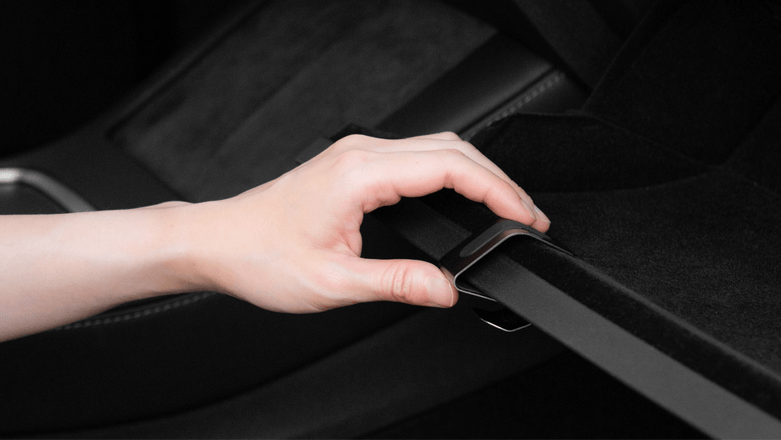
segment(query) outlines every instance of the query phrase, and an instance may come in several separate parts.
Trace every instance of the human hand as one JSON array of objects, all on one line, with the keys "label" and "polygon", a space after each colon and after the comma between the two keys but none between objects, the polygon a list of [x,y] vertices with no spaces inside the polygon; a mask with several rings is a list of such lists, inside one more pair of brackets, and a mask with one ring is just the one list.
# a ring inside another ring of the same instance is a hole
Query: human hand
[{"label": "human hand", "polygon": [[471,145],[451,132],[400,140],[385,140],[356,135],[344,138],[310,161],[274,180],[230,199],[187,206],[193,227],[189,232],[189,241],[194,243],[192,265],[200,275],[198,281],[202,287],[226,293],[270,310],[299,313],[315,312],[365,301],[389,300],[421,305],[448,307],[457,302],[457,292],[436,266],[426,262],[409,260],[370,260],[361,258],[362,238],[359,230],[364,214],[383,206],[395,204],[403,197],[420,197],[448,187],[472,200],[485,203],[496,215],[528,224],[545,233],[550,223],[543,213],[535,208],[531,198],[496,166]]}]

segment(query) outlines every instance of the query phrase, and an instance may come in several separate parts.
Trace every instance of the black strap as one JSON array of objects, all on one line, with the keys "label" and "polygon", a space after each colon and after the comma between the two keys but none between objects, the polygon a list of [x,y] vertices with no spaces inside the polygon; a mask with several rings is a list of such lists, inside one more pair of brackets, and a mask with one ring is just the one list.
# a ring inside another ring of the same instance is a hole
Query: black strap
[{"label": "black strap", "polygon": [[[519,315],[612,375],[707,434],[717,437],[781,437],[781,423],[776,419],[675,360],[587,307],[509,258],[498,252],[494,252],[469,274],[469,282]],[[405,199],[397,205],[380,209],[372,215],[396,231],[404,238],[437,261],[470,236],[468,232],[418,200]]]},{"label": "black strap", "polygon": [[[666,354],[594,311],[500,252],[494,251],[463,275],[467,282],[618,379],[707,434],[717,437],[781,437],[781,422]],[[370,214],[423,252],[434,262],[439,262],[452,250],[470,238],[469,232],[419,200],[406,198],[396,205],[382,208]],[[331,141],[318,140],[306,149],[299,161],[313,157],[330,145]],[[335,140],[352,133],[377,134],[371,131],[350,125],[331,138]],[[586,263],[576,261],[585,270],[590,269]],[[577,259],[562,252],[562,258]],[[546,249],[548,245],[540,244],[538,250]]]}]

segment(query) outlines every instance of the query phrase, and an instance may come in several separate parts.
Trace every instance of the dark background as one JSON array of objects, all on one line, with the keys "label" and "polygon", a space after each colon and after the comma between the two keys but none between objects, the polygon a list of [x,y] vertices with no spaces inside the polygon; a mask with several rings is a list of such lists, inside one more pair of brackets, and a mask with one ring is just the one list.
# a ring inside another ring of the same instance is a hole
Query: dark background
[{"label": "dark background", "polygon": [[64,2],[53,0],[13,0],[0,2],[0,84],[0,156],[44,145],[70,132],[97,116],[156,70],[164,61],[216,23],[232,8],[240,7],[247,0],[169,0],[142,2],[127,0],[84,0]]}]

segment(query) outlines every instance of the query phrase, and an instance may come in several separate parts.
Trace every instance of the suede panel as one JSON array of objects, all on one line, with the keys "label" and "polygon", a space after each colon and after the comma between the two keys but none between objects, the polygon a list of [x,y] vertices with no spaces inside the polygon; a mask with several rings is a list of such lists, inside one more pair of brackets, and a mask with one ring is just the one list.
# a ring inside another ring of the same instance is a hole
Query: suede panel
[{"label": "suede panel", "polygon": [[[111,134],[111,138],[184,196],[193,201],[232,195],[275,176],[294,163],[295,155],[313,139],[332,132],[351,119],[371,125],[406,101],[494,34],[490,28],[439,3],[415,1],[394,2],[380,1],[311,2],[294,0],[271,2],[245,21],[140,109],[127,109],[131,116]],[[109,315],[118,321],[85,320],[102,323],[59,331],[46,332],[4,343],[0,357],[4,366],[0,389],[5,396],[17,396],[0,403],[0,431],[5,435],[78,428],[160,416],[226,398],[279,377],[415,312],[415,308],[391,303],[373,303],[311,315],[285,315],[269,312],[219,294],[201,300],[141,309],[138,315],[118,311]],[[376,229],[370,230],[364,222],[364,255],[370,258],[390,258],[406,251],[395,248],[400,241]],[[42,352],[47,354],[49,362],[40,362]],[[18,380],[34,376],[37,381]]]},{"label": "suede panel", "polygon": [[523,11],[524,16],[545,42],[566,64],[582,82],[593,88],[597,83],[620,47],[623,39],[617,35],[592,4],[586,1],[558,0],[516,0],[515,4],[519,10]]},{"label": "suede panel", "polygon": [[488,39],[495,32],[485,25],[436,1],[384,1],[312,2],[297,0],[272,2],[248,20],[170,87],[152,100],[114,134],[112,138],[192,202],[231,196],[276,177],[294,166],[296,155],[318,137],[332,133],[351,121],[371,126],[382,120]]}]

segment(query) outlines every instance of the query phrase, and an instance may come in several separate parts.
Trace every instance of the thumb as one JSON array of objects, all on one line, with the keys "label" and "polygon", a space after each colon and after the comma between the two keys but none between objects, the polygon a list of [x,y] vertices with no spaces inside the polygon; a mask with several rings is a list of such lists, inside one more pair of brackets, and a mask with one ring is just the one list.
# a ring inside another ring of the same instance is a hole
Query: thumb
[{"label": "thumb", "polygon": [[451,307],[457,302],[458,295],[456,290],[437,267],[429,263],[415,260],[382,260],[356,259],[354,269],[363,290],[373,293],[376,300],[386,300],[424,306],[443,307]]}]

